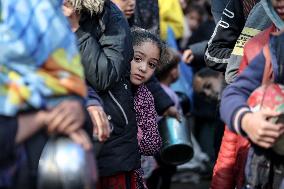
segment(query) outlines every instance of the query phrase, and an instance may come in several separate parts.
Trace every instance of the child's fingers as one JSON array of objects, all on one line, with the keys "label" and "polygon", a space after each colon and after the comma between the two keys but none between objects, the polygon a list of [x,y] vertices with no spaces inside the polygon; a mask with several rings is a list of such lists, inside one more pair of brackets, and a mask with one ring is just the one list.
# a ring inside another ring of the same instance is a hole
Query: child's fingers
[{"label": "child's fingers", "polygon": [[266,117],[266,118],[279,116],[281,114],[278,112],[276,112],[272,110],[268,109],[263,109],[262,111],[261,109],[261,114]]},{"label": "child's fingers", "polygon": [[86,133],[82,130],[79,130],[75,132],[72,132],[69,136],[73,141],[80,145],[86,150],[90,150],[92,148],[92,144],[89,138]]},{"label": "child's fingers", "polygon": [[267,137],[269,136],[265,137],[262,137],[260,141],[263,142],[271,144],[271,146],[276,142],[277,138],[273,137]]}]

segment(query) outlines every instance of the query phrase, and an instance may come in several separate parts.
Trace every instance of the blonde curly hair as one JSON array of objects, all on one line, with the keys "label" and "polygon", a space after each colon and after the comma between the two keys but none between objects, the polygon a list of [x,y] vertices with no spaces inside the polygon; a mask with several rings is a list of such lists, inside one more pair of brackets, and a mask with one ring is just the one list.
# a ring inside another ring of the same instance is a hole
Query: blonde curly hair
[{"label": "blonde curly hair", "polygon": [[88,11],[91,15],[96,14],[96,15],[101,13],[103,10],[105,0],[66,0],[66,2],[70,3],[74,8],[76,11],[81,12],[83,10],[84,10]]}]

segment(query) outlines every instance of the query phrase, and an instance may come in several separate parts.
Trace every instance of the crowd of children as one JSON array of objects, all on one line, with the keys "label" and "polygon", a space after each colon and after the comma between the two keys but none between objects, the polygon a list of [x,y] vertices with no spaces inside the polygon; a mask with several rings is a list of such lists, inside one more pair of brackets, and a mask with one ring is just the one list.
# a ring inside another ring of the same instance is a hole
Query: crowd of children
[{"label": "crowd of children", "polygon": [[[267,83],[276,83],[284,85],[283,55],[284,45],[284,0],[191,0],[17,0],[0,0],[0,189],[38,188],[38,167],[42,152],[48,140],[54,136],[67,136],[93,156],[97,164],[97,168],[90,162],[90,169],[97,171],[99,176],[92,176],[92,188],[103,189],[164,189],[171,188],[172,180],[197,183],[203,175],[212,175],[211,189],[237,189],[284,189],[284,156],[271,149],[284,132],[284,123],[270,123],[270,117],[279,117],[281,113],[266,109],[252,110],[246,101],[255,89]],[[160,152],[165,139],[160,136],[161,118],[170,116],[180,121],[185,120],[190,132],[194,154],[192,160],[180,166],[163,161]],[[181,170],[190,173],[187,180],[184,173],[178,174]],[[198,180],[191,179],[197,175]]]}]

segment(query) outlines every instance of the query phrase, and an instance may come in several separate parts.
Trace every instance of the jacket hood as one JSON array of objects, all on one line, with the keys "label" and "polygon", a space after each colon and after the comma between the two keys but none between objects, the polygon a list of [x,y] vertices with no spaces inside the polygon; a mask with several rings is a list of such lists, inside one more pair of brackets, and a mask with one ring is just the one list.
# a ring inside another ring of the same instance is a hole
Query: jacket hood
[{"label": "jacket hood", "polygon": [[279,17],[277,13],[274,9],[272,5],[271,0],[261,0],[262,5],[265,11],[268,16],[278,29],[282,30],[283,28],[284,30],[284,21]]},{"label": "jacket hood", "polygon": [[104,4],[106,0],[68,0],[76,10],[80,12],[81,10],[86,11],[90,13],[92,15],[96,15],[100,14],[103,10]]}]

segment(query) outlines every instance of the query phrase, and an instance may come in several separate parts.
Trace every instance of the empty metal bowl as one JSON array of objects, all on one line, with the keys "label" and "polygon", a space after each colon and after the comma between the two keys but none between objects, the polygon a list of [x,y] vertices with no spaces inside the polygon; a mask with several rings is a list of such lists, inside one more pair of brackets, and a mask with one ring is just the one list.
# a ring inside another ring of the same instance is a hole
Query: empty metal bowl
[{"label": "empty metal bowl", "polygon": [[90,189],[94,188],[96,173],[94,157],[92,152],[87,152],[79,145],[74,142],[70,139],[66,137],[52,137],[47,143],[44,148],[39,161],[38,174],[38,189]]},{"label": "empty metal bowl", "polygon": [[162,139],[161,158],[164,162],[170,164],[175,165],[179,165],[188,162],[193,156],[193,149],[190,136],[190,131],[185,119],[183,118],[181,122],[174,118],[168,117],[161,120],[161,121],[159,125],[159,131]]}]

